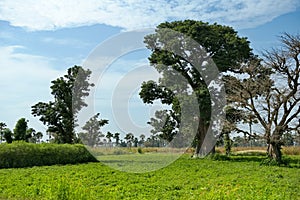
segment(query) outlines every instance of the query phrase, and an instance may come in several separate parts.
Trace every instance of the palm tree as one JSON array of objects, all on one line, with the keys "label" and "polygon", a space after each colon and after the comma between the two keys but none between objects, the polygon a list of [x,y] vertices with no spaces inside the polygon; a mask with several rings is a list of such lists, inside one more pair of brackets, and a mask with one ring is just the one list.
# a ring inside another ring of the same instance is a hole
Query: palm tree
[{"label": "palm tree", "polygon": [[114,135],[110,132],[108,131],[106,135],[106,137],[108,140],[108,141],[110,147],[112,142],[111,137],[112,139]]},{"label": "palm tree", "polygon": [[127,143],[128,147],[131,148],[133,140],[134,140],[134,135],[132,133],[128,133],[128,135],[127,133],[124,139],[128,142]]},{"label": "palm tree", "polygon": [[120,133],[116,132],[113,137],[115,140],[116,147],[117,146],[119,146],[120,137]]}]

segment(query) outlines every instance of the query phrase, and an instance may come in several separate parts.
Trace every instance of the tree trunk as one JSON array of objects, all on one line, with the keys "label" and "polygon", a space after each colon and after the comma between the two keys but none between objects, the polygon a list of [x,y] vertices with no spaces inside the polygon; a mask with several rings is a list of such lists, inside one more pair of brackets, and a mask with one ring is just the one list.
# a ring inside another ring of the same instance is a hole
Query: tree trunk
[{"label": "tree trunk", "polygon": [[206,124],[204,119],[200,118],[197,132],[196,137],[196,147],[193,158],[194,157],[203,157],[210,153],[213,154],[215,153],[215,146],[212,147],[214,148],[210,148],[211,146],[211,144],[204,144],[204,142],[207,132],[209,125],[210,124]]},{"label": "tree trunk", "polygon": [[275,161],[279,164],[283,163],[282,162],[281,143],[280,145],[280,143],[272,142],[268,144],[267,152],[268,156],[270,159]]},{"label": "tree trunk", "polygon": [[225,132],[224,135],[224,143],[226,154],[228,157],[230,155],[231,151],[231,147],[232,143],[229,135],[229,132]]}]

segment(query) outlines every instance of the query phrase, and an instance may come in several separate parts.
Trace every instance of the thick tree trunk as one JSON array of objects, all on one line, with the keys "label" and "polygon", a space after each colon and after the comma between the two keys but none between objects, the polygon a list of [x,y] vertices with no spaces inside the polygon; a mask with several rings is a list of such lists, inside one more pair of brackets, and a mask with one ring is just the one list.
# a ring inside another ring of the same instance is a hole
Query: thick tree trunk
[{"label": "thick tree trunk", "polygon": [[275,161],[279,164],[283,163],[282,162],[281,144],[279,143],[271,142],[268,146],[267,153],[269,158]]},{"label": "thick tree trunk", "polygon": [[224,144],[227,157],[228,156],[230,156],[231,150],[232,142],[229,135],[229,132],[225,132],[224,135]]},{"label": "thick tree trunk", "polygon": [[215,152],[215,147],[214,144],[212,148],[211,147],[212,145],[210,144],[204,144],[204,142],[207,132],[209,125],[210,124],[206,124],[204,119],[200,118],[196,137],[197,142],[196,143],[196,147],[193,158],[194,157],[203,157],[207,155],[208,154],[214,154]]}]

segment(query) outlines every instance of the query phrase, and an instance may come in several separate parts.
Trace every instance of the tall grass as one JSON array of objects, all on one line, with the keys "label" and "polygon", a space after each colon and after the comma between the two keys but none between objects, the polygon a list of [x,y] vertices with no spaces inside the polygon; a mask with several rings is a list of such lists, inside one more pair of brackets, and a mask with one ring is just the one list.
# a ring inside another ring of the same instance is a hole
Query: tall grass
[{"label": "tall grass", "polygon": [[109,155],[120,155],[124,154],[141,153],[139,152],[146,153],[182,153],[186,152],[191,153],[192,151],[191,149],[179,148],[158,147],[130,147],[132,148],[124,147],[99,147],[95,148],[89,148],[89,150],[94,156]]},{"label": "tall grass", "polygon": [[[267,147],[233,147],[232,149],[232,153],[252,152],[263,153],[267,151]],[[283,146],[282,149],[282,153],[285,155],[300,155],[300,146],[287,146],[289,147]],[[225,153],[225,148],[223,147],[219,147],[215,150],[219,153]]]},{"label": "tall grass", "polygon": [[290,155],[300,155],[300,146],[291,146],[289,147],[283,147],[282,150],[283,154]]}]

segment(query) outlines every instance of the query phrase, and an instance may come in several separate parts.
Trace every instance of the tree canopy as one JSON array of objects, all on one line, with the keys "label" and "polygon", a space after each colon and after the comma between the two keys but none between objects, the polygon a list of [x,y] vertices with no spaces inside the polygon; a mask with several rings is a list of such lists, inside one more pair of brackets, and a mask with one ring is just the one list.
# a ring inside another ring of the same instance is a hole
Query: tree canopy
[{"label": "tree canopy", "polygon": [[54,101],[49,101],[48,103],[40,102],[32,106],[32,114],[35,116],[39,116],[41,121],[48,126],[47,132],[55,137],[55,142],[60,143],[74,143],[76,137],[74,129],[76,125],[75,117],[78,113],[83,107],[87,106],[83,98],[89,95],[90,86],[91,87],[95,85],[89,83],[89,79],[91,72],[90,70],[85,70],[80,66],[75,66],[68,69],[67,74],[62,77],[56,79],[52,81],[51,89],[51,93],[54,97]]},{"label": "tree canopy", "polygon": [[98,118],[100,115],[100,113],[97,113],[97,114],[90,118],[82,128],[85,131],[78,134],[80,139],[84,144],[89,146],[92,147],[99,143],[100,142],[100,138],[104,136],[101,131],[101,127],[108,123],[108,120],[102,119],[99,120]]},{"label": "tree canopy", "polygon": [[[150,63],[162,76],[157,84],[152,81],[143,83],[140,96],[145,103],[151,103],[155,100],[160,100],[162,102],[173,106],[173,111],[181,116],[180,105],[176,96],[178,94],[189,93],[191,88],[193,93],[196,97],[200,112],[200,116],[196,116],[199,120],[198,128],[195,140],[197,145],[195,155],[207,154],[208,149],[204,152],[200,152],[200,150],[210,123],[211,115],[211,98],[207,87],[210,83],[205,80],[201,73],[205,70],[205,74],[209,74],[213,64],[212,59],[220,72],[235,71],[239,64],[249,59],[252,55],[247,38],[239,37],[233,28],[216,24],[210,24],[199,21],[187,20],[184,21],[167,22],[158,25],[155,33],[145,37],[145,41],[147,48],[151,50],[152,54],[149,58]],[[200,45],[192,45],[193,40]],[[175,52],[170,51],[170,49],[175,49]],[[175,36],[174,32],[180,33]],[[180,35],[187,36],[185,38]],[[216,76],[214,73],[210,75]],[[207,67],[202,67],[207,64]]]}]

